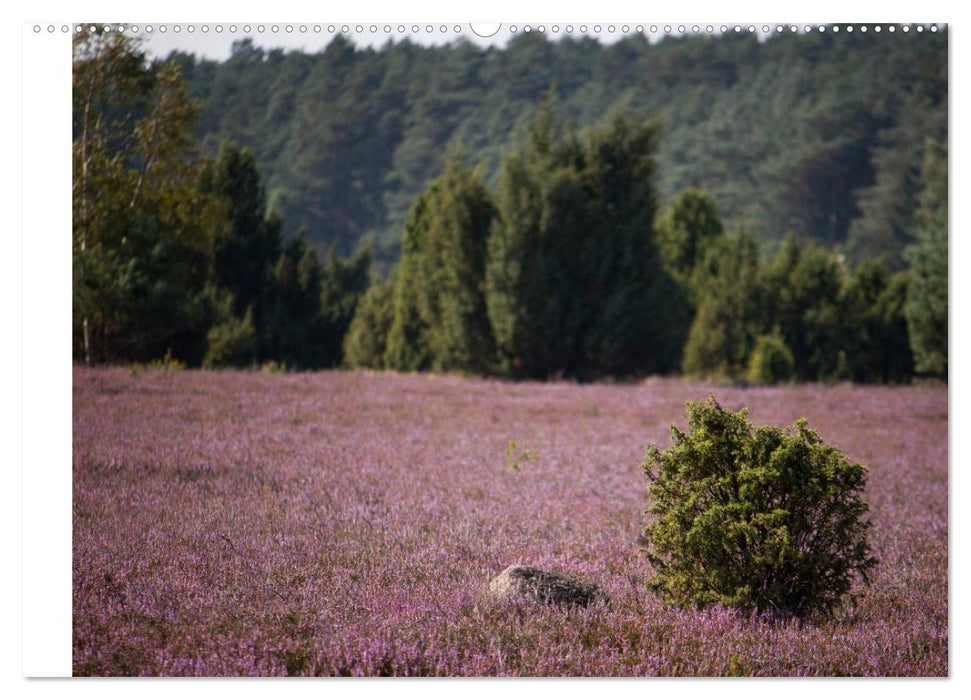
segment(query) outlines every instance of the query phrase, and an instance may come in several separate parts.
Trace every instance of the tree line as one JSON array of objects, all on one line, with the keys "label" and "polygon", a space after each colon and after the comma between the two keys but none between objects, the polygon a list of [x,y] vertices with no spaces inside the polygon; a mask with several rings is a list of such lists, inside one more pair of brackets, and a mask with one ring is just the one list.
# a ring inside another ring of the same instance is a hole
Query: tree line
[{"label": "tree line", "polygon": [[462,39],[444,46],[421,46],[406,40],[363,49],[339,35],[318,53],[264,50],[245,40],[236,44],[228,60],[218,62],[183,53],[173,55],[201,107],[195,133],[204,151],[215,155],[221,142],[230,138],[251,150],[266,181],[270,206],[282,214],[287,237],[305,226],[311,244],[349,256],[366,240],[372,240],[376,266],[384,273],[400,259],[402,235],[413,202],[443,170],[446,154],[457,145],[465,149],[491,189],[497,185],[504,153],[523,138],[539,102],[552,85],[556,115],[579,130],[595,124],[621,105],[662,119],[665,131],[656,151],[658,196],[665,203],[687,187],[698,187],[714,197],[726,226],[746,228],[767,255],[778,251],[785,232],[843,254],[851,265],[878,258],[894,271],[905,269],[904,250],[914,242],[922,160],[928,139],[941,144],[947,141],[948,85],[947,28],[939,32],[789,32],[761,41],[747,32],[722,36],[667,37],[653,44],[640,34],[605,45],[589,37],[551,39],[539,32],[519,33],[504,46],[479,47]]},{"label": "tree line", "polygon": [[199,113],[176,63],[148,60],[137,44],[123,35],[98,32],[75,37],[73,72],[73,276],[74,358],[91,363],[145,362],[167,358],[192,366],[244,366],[267,363],[304,368],[333,366],[341,363],[341,340],[354,314],[357,299],[369,286],[370,253],[366,248],[345,260],[332,253],[322,262],[304,234],[283,236],[283,219],[267,206],[265,188],[251,152],[227,141],[213,158],[202,154],[192,133]]},{"label": "tree line", "polygon": [[878,260],[849,267],[843,256],[789,235],[774,256],[762,258],[755,238],[744,229],[726,230],[711,195],[687,188],[660,211],[653,183],[660,127],[619,110],[592,128],[579,131],[558,126],[548,99],[530,126],[527,140],[504,157],[495,189],[487,188],[480,169],[468,168],[461,154],[450,154],[443,172],[415,202],[404,230],[402,260],[389,281],[376,283],[362,299],[345,341],[345,365],[411,371],[452,371],[536,379],[563,377],[582,379],[679,372],[698,376],[765,383],[811,381],[901,382],[919,374],[947,377],[946,153],[929,148],[924,164],[915,244],[905,252],[910,268],[896,272]]},{"label": "tree line", "polygon": [[[922,147],[913,215],[900,263],[873,260],[855,264],[807,236],[790,236],[764,257],[757,235],[736,224],[724,224],[716,198],[689,187],[665,199],[662,150],[671,130],[629,99],[592,125],[578,129],[553,88],[535,109],[514,143],[503,148],[496,166],[473,148],[454,143],[443,157],[439,174],[416,194],[401,227],[400,258],[386,276],[366,244],[342,258],[332,248],[322,262],[314,229],[288,233],[287,218],[264,184],[256,152],[226,139],[212,150],[197,129],[204,107],[192,99],[182,59],[151,62],[130,38],[97,32],[74,39],[74,357],[87,362],[144,362],[167,356],[192,366],[252,366],[271,362],[301,369],[338,366],[444,371],[523,378],[598,378],[677,372],[757,381],[812,380],[902,381],[919,374],[947,377],[947,143],[928,135]],[[334,162],[319,187],[339,187],[345,173]],[[359,52],[337,45],[351,59]]]}]

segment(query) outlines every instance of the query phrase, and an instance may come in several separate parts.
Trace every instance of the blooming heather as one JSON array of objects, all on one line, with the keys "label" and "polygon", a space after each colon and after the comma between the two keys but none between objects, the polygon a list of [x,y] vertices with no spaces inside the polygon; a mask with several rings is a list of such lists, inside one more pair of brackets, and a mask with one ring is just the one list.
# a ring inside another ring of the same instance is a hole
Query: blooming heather
[{"label": "blooming heather", "polygon": [[[76,368],[74,374],[73,563],[73,667],[76,675],[440,675],[489,676],[814,675],[939,676],[948,674],[947,541],[947,388],[941,387],[798,386],[746,389],[714,387],[671,379],[628,385],[518,384],[453,377],[338,372],[272,375],[250,372],[174,372]],[[712,393],[728,408],[749,407],[753,423],[787,424],[801,417],[854,460],[867,464],[873,552],[881,561],[859,603],[823,623],[770,622],[718,607],[701,611],[669,607],[647,593],[645,582],[652,572],[637,546],[647,496],[639,464],[646,444],[669,445],[668,424],[682,419],[684,402]],[[611,600],[580,609],[490,599],[486,585],[499,571],[516,562],[582,575],[603,585]],[[511,441],[534,457],[509,468],[506,457]]]}]

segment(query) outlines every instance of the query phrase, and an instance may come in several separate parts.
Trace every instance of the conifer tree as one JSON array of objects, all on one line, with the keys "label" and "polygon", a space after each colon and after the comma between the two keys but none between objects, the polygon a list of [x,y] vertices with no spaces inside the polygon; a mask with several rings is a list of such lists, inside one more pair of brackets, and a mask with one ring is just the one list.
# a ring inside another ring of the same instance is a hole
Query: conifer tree
[{"label": "conifer tree", "polygon": [[395,286],[393,279],[387,282],[377,282],[370,287],[357,305],[354,317],[343,340],[343,366],[353,369],[363,368],[378,369],[385,367],[384,357],[388,334],[393,321],[393,294]]},{"label": "conifer tree", "polygon": [[225,203],[230,226],[227,232],[216,240],[214,250],[213,282],[231,293],[234,299],[234,311],[239,317],[252,308],[253,321],[257,326],[261,325],[265,310],[270,270],[279,257],[282,245],[279,220],[274,217],[268,219],[265,190],[252,153],[232,142],[224,142],[220,147],[216,160],[202,172],[201,190],[222,198]]},{"label": "conifer tree", "polygon": [[708,250],[695,275],[699,281],[700,302],[684,347],[682,366],[684,373],[737,379],[746,372],[757,340],[763,333],[766,321],[760,302],[758,274],[759,264],[757,245],[751,236],[742,231],[720,237]]},{"label": "conifer tree", "polygon": [[698,290],[693,289],[692,276],[695,269],[703,259],[710,242],[723,234],[723,227],[717,213],[714,201],[707,193],[695,188],[687,188],[677,195],[657,224],[658,245],[666,269],[688,292],[694,303],[698,303]]},{"label": "conifer tree", "polygon": [[463,164],[461,153],[455,153],[447,160],[444,172],[416,202],[405,230],[402,259],[395,287],[394,319],[390,330],[386,359],[388,366],[405,370],[428,369],[485,373],[491,370],[495,361],[495,346],[486,311],[483,289],[486,257],[486,242],[493,216],[491,197],[476,173]]},{"label": "conifer tree", "polygon": [[663,268],[651,228],[656,214],[656,196],[653,183],[658,130],[656,124],[638,122],[618,111],[604,123],[583,133],[560,132],[553,117],[551,97],[546,98],[530,128],[528,142],[503,160],[496,199],[498,215],[490,236],[486,299],[503,371],[515,376],[544,377],[563,375],[585,379],[601,376],[670,371],[676,364],[687,322],[687,310],[679,288]]}]

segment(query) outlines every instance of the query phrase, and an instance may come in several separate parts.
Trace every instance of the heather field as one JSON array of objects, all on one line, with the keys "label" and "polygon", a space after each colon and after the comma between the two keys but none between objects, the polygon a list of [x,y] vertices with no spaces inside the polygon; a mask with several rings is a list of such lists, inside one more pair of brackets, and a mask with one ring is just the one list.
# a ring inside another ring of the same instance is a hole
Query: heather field
[{"label": "heather field", "polygon": [[[353,675],[540,676],[769,675],[943,676],[948,674],[947,387],[876,387],[808,385],[749,389],[710,386],[671,379],[624,385],[518,384],[455,377],[330,372],[274,375],[256,372],[142,371],[76,368],[73,391],[73,667],[75,675]],[[768,622],[721,609],[698,611],[667,607],[645,590],[650,568],[637,546],[647,501],[640,465],[647,442],[670,445],[669,423],[685,424],[684,403],[712,392],[725,407],[748,406],[753,423],[788,424],[803,416],[827,440],[870,468],[867,494],[873,517],[872,547],[881,562],[861,600],[825,623]],[[583,574],[603,585],[611,600],[580,609],[492,601],[484,590],[492,577],[514,562]]]}]

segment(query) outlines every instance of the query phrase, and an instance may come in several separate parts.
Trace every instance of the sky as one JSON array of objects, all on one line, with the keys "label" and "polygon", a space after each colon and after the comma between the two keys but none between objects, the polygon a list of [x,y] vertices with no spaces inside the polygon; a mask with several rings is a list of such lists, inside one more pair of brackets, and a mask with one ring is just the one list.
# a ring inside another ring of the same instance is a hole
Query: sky
[{"label": "sky", "polygon": [[[243,24],[217,23],[128,25],[125,30],[142,38],[146,51],[162,59],[175,49],[218,61],[229,59],[233,42],[250,37],[256,45],[265,49],[282,48],[289,51],[319,52],[338,34],[343,34],[361,47],[379,47],[390,41],[410,40],[423,45],[443,44],[464,38],[479,46],[504,46],[513,36],[527,32],[537,32],[552,38],[586,35],[594,37],[602,43],[612,43],[628,35],[643,33],[653,44],[666,36],[699,35],[720,35],[724,33],[753,33],[760,41],[782,32],[832,31],[832,26],[813,23],[783,24],[759,22],[713,23],[674,22],[670,23],[566,23],[558,24],[440,23],[332,23],[309,24],[280,22]],[[857,24],[857,29],[866,31],[867,27]]]},{"label": "sky", "polygon": [[[138,26],[137,35],[143,38],[144,46],[152,55],[163,57],[175,49],[217,60],[229,58],[233,42],[250,36],[256,45],[266,49],[279,48],[317,52],[327,45],[336,34],[343,33],[357,45],[379,47],[389,39],[396,41],[406,37],[414,42],[427,45],[442,44],[464,38],[480,46],[502,46],[513,36],[524,31],[540,32],[553,37],[587,34],[596,37],[603,43],[610,43],[641,29],[649,38],[660,37],[665,27],[654,25],[656,32],[651,33],[651,25],[599,24],[524,25],[487,23],[410,24],[253,24],[180,24],[178,33],[174,31],[175,25],[168,24],[163,34],[157,24],[149,35],[146,31],[147,25]],[[678,31],[678,25],[670,27],[674,33]],[[699,32],[705,31],[705,27],[699,27]],[[690,33],[689,25],[684,30]]]}]

